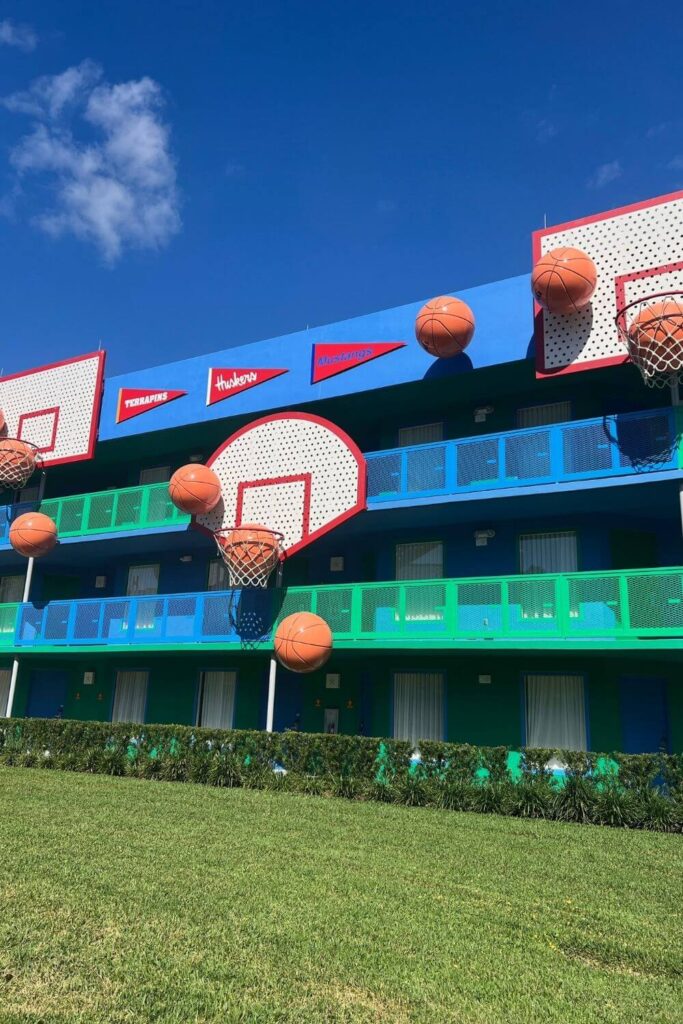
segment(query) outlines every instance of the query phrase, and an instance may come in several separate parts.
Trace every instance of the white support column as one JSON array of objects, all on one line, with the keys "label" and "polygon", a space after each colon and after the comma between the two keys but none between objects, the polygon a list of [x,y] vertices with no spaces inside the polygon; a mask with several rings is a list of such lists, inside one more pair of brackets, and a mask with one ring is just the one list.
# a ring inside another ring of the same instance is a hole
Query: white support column
[{"label": "white support column", "polygon": [[[13,660],[9,691],[5,718],[10,718],[12,714],[19,668],[19,660],[16,656]],[[34,556],[28,559],[24,588],[22,599],[22,603],[27,603],[30,597],[31,586],[35,560]],[[45,484],[45,471],[43,470],[41,474],[38,497],[38,506],[42,501],[44,496]]]},{"label": "white support column", "polygon": [[[277,660],[273,652],[270,659],[269,670],[268,693],[266,727],[266,732],[273,732],[276,683],[277,665]],[[281,560],[278,565],[275,586],[278,590],[282,585],[283,564]]]}]

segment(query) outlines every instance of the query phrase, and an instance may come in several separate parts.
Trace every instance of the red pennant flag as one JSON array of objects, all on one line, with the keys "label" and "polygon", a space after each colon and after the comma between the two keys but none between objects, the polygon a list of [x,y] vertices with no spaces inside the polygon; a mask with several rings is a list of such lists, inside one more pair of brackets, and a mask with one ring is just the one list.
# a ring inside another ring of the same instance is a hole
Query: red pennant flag
[{"label": "red pennant flag", "polygon": [[397,350],[406,346],[406,342],[358,342],[356,343],[321,343],[313,346],[312,376],[312,383],[317,383]]},{"label": "red pennant flag", "polygon": [[129,388],[120,388],[119,393],[116,418],[117,423],[123,422],[183,396],[188,393],[183,390],[160,390]]},{"label": "red pennant flag", "polygon": [[240,368],[232,368],[210,368],[208,377],[207,400],[206,404],[211,405],[266,382],[288,372],[288,369]]}]

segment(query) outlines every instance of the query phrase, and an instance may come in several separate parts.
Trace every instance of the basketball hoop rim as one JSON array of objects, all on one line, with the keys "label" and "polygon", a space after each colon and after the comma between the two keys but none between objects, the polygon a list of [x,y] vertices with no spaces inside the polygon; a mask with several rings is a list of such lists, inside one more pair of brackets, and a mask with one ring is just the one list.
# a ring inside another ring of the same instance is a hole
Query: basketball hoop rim
[{"label": "basketball hoop rim", "polygon": [[683,302],[683,289],[672,289],[668,290],[649,294],[634,300],[618,309],[617,313],[614,319],[618,332],[624,339],[628,340],[628,326],[626,323],[626,316],[629,310],[644,303],[667,298],[677,298]]},{"label": "basketball hoop rim", "polygon": [[256,524],[241,524],[221,528],[211,532],[217,544],[220,546],[220,538],[225,535],[249,528],[262,533],[267,533],[277,540],[278,550],[278,560],[283,563],[288,553],[282,547],[284,540],[284,533],[267,527]]}]

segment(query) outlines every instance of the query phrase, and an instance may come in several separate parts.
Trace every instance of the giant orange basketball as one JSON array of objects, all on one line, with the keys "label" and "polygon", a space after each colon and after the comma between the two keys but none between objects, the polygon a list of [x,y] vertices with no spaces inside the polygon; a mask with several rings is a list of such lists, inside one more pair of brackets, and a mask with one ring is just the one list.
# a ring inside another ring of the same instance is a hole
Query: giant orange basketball
[{"label": "giant orange basketball", "polygon": [[175,506],[185,513],[194,515],[207,514],[215,508],[221,497],[221,485],[218,477],[208,466],[199,463],[183,465],[173,475],[169,483],[169,495]]},{"label": "giant orange basketball", "polygon": [[29,512],[19,516],[12,523],[9,534],[10,542],[15,551],[26,557],[41,557],[53,549],[57,542],[57,527],[54,521],[45,514],[37,512]]},{"label": "giant orange basketball", "polygon": [[597,283],[597,270],[592,260],[581,250],[571,247],[558,247],[540,258],[533,269],[531,283],[533,294],[540,305],[551,313],[567,315],[578,312],[590,302]]},{"label": "giant orange basketball", "polygon": [[683,369],[683,297],[669,297],[649,303],[641,309],[628,326],[628,341],[636,350],[636,355],[647,360],[652,371],[673,371]]},{"label": "giant orange basketball", "polygon": [[297,673],[309,673],[323,666],[329,658],[332,650],[332,635],[329,625],[320,617],[310,612],[298,612],[287,616],[277,627],[274,643],[275,653],[278,660],[285,668]]},{"label": "giant orange basketball", "polygon": [[225,562],[238,576],[261,582],[275,567],[279,558],[279,545],[280,535],[258,524],[243,524],[238,527],[216,534],[217,540],[223,550]]},{"label": "giant orange basketball", "polygon": [[473,313],[467,304],[461,300],[450,296],[440,296],[429,301],[420,310],[415,322],[415,331],[418,342],[430,355],[440,358],[448,358],[460,354],[469,344],[475,331],[475,321]]}]

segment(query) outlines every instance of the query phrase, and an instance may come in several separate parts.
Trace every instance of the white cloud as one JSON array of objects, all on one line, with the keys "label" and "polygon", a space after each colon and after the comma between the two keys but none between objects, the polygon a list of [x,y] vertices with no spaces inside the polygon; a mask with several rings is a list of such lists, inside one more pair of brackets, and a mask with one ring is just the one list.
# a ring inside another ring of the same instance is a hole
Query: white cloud
[{"label": "white cloud", "polygon": [[8,45],[19,49],[26,53],[31,52],[36,48],[38,40],[36,34],[30,26],[25,24],[17,24],[8,19],[0,21],[0,44]]},{"label": "white cloud", "polygon": [[55,203],[33,218],[42,229],[54,237],[70,234],[96,245],[107,262],[113,264],[127,247],[160,248],[180,229],[179,198],[167,124],[161,119],[162,97],[160,86],[149,77],[113,85],[102,80],[102,70],[89,60],[60,74],[37,79],[27,91],[14,94],[1,101],[8,110],[33,117],[33,128],[11,149],[10,160],[23,183],[30,174],[40,175],[49,183]]},{"label": "white cloud", "polygon": [[587,187],[594,189],[598,189],[621,177],[623,172],[619,159],[599,165],[596,169],[592,176],[587,180]]}]

